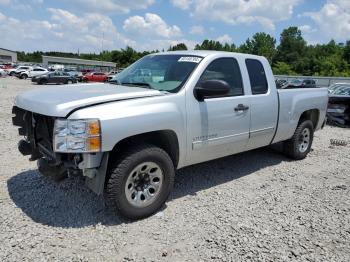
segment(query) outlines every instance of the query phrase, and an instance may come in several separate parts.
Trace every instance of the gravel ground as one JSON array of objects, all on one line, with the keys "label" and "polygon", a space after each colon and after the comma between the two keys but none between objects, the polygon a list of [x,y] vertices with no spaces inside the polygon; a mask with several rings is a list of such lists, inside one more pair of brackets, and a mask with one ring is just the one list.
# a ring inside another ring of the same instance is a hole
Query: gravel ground
[{"label": "gravel ground", "polygon": [[[350,261],[350,129],[327,127],[315,134],[313,150],[305,160],[293,162],[272,149],[265,148],[178,170],[174,190],[164,209],[152,217],[136,222],[128,222],[117,217],[105,208],[103,200],[86,189],[81,178],[70,178],[59,184],[51,182],[38,174],[35,163],[30,162],[17,151],[16,145],[19,138],[17,131],[11,124],[11,109],[15,95],[25,90],[35,88],[29,80],[0,79],[0,155],[2,159],[0,175],[0,261],[44,261],[53,260],[76,261],[283,261]],[[332,146],[329,139],[345,139],[349,142],[348,146]]]}]

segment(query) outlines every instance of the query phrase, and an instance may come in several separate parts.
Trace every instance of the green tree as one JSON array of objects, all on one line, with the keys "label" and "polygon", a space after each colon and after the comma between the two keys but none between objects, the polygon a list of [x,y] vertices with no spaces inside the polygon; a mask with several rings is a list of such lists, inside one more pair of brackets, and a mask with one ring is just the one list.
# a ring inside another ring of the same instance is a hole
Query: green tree
[{"label": "green tree", "polygon": [[292,69],[290,65],[284,62],[276,62],[272,69],[274,74],[277,75],[296,75],[296,74]]},{"label": "green tree", "polygon": [[347,40],[344,48],[343,53],[343,55],[342,56],[345,61],[350,65],[350,40],[348,40],[348,42]]},{"label": "green tree", "polygon": [[307,45],[301,34],[301,31],[296,27],[290,27],[283,30],[280,37],[280,44],[277,48],[277,53],[274,61],[284,62],[293,66],[291,67],[294,68],[299,59],[306,54]]},{"label": "green tree", "polygon": [[257,33],[253,35],[252,39],[248,38],[245,43],[240,46],[239,49],[240,52],[247,53],[264,56],[268,59],[271,64],[272,60],[276,52],[275,46],[276,44],[276,39],[271,36],[271,35],[261,32],[262,33]]},{"label": "green tree", "polygon": [[229,43],[225,43],[224,45],[218,41],[205,39],[201,44],[197,44],[195,47],[195,50],[210,50],[225,51],[232,52],[236,51],[236,47],[234,43],[230,44]]},{"label": "green tree", "polygon": [[183,43],[179,43],[174,46],[170,46],[168,50],[169,51],[184,50],[188,50],[187,46]]}]

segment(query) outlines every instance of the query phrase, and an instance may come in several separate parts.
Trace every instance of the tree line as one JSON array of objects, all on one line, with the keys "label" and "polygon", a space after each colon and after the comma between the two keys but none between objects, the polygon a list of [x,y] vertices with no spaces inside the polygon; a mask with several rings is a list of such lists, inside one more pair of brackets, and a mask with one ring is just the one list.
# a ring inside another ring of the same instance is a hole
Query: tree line
[{"label": "tree line", "polygon": [[[227,43],[223,44],[218,41],[210,40],[204,40],[202,43],[195,46],[195,50],[214,50],[246,53],[265,56],[269,61],[272,66],[274,74],[321,76],[350,76],[350,40],[345,43],[337,43],[333,40],[326,44],[321,44],[309,45],[304,39],[300,30],[296,27],[290,27],[283,30],[280,36],[280,40],[277,46],[276,39],[267,33],[261,32],[255,34],[239,46]],[[77,58],[116,62],[117,66],[122,68],[127,66],[144,56],[151,53],[159,52],[159,50],[139,52],[130,47],[126,47],[125,49],[108,51],[103,51],[100,53],[86,53],[46,52],[37,51],[30,53],[18,52],[18,60],[25,62],[33,62],[40,63],[43,55]],[[183,42],[169,47],[168,51],[183,50],[187,50],[187,47]]]}]

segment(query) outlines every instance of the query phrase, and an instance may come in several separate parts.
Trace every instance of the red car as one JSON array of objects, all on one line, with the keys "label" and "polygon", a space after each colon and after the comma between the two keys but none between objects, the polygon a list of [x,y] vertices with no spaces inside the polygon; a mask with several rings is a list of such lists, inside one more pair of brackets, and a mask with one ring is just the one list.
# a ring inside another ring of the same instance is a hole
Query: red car
[{"label": "red car", "polygon": [[2,64],[4,65],[0,65],[0,68],[6,70],[13,69],[15,68],[11,65],[7,64]]},{"label": "red car", "polygon": [[108,75],[104,73],[96,72],[91,72],[93,73],[88,73],[83,76],[82,79],[83,82],[106,82],[108,78]]}]

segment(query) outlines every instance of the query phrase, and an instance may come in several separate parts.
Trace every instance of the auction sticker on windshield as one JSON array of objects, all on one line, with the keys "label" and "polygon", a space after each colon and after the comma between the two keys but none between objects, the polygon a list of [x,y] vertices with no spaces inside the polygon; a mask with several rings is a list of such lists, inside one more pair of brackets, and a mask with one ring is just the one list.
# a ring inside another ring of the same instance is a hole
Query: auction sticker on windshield
[{"label": "auction sticker on windshield", "polygon": [[203,59],[200,57],[182,57],[180,58],[179,58],[178,62],[189,62],[198,63]]}]

